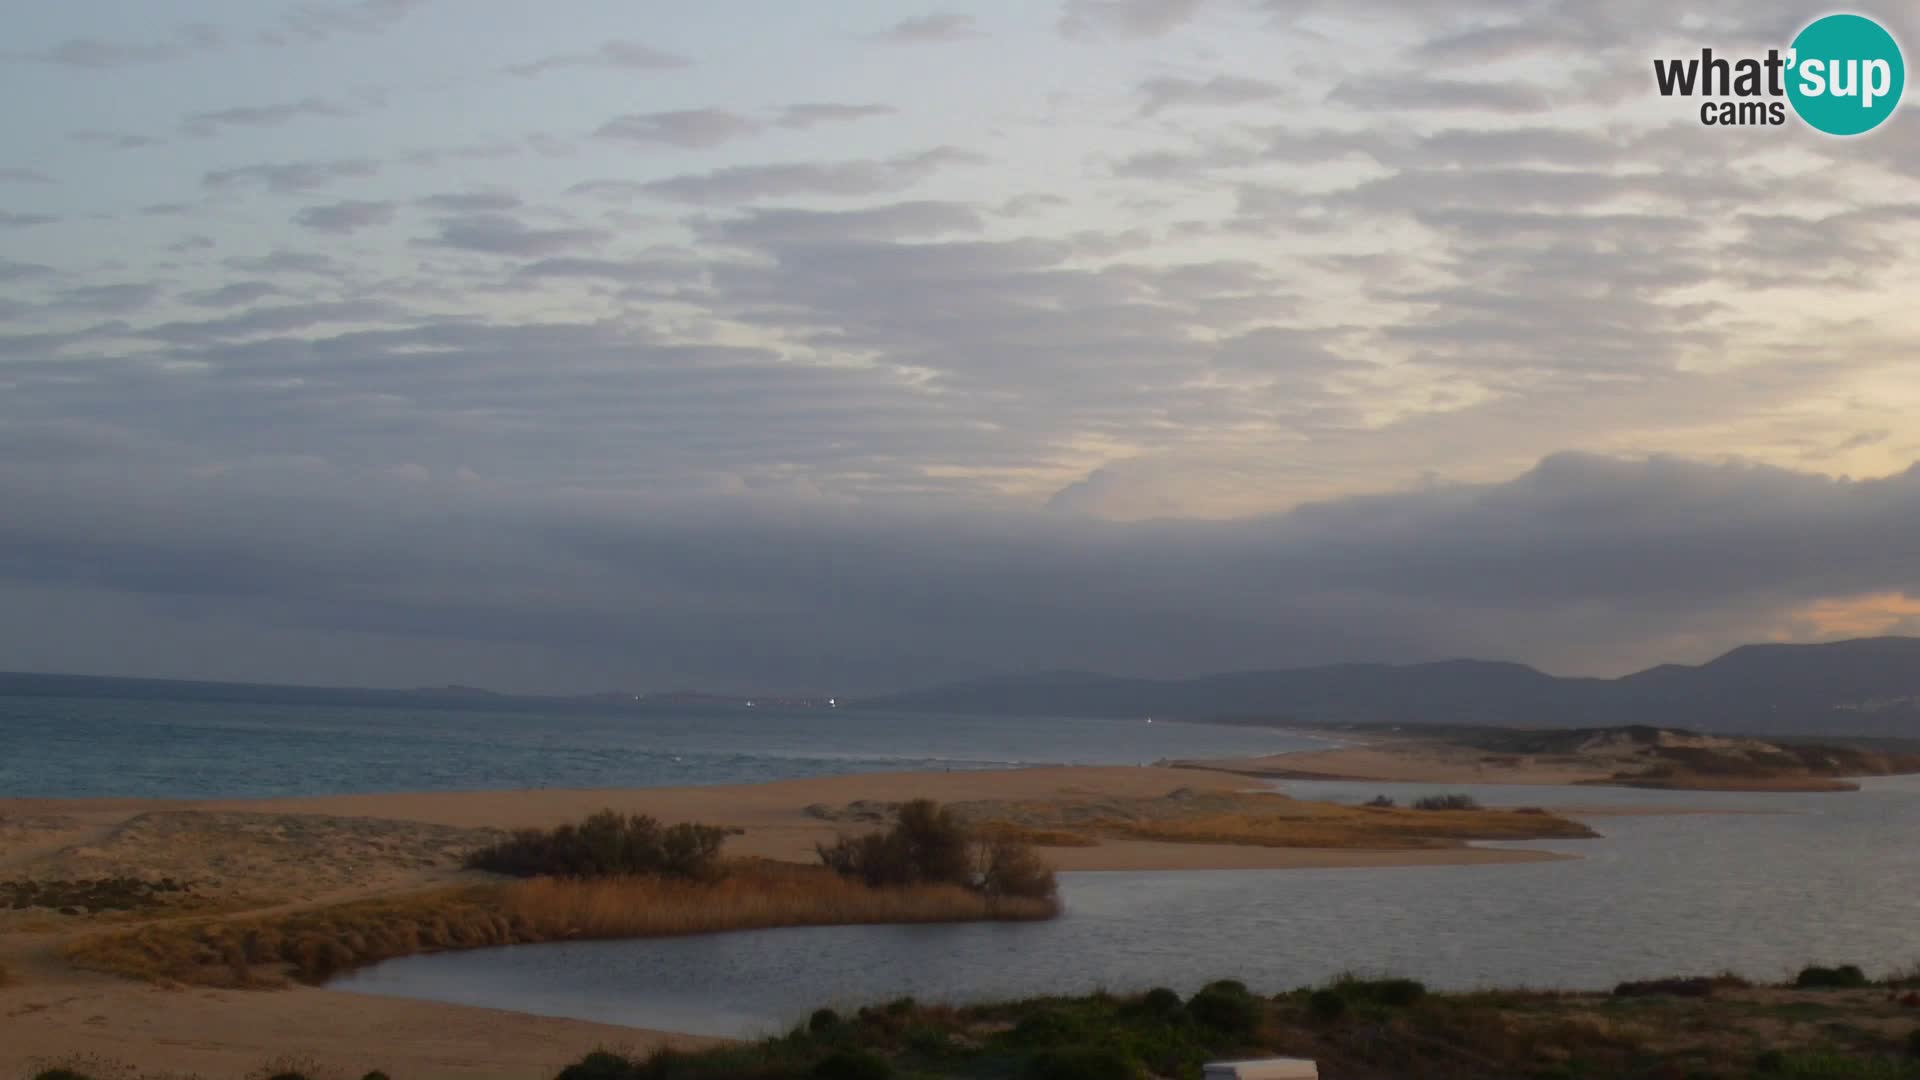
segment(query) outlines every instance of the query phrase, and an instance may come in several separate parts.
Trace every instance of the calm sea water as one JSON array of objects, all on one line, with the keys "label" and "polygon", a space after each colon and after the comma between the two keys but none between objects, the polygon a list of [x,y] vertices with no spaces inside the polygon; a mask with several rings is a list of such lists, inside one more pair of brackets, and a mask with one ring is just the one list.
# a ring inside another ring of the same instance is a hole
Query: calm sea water
[{"label": "calm sea water", "polygon": [[[1599,989],[1624,979],[1727,970],[1776,979],[1808,962],[1852,962],[1877,972],[1920,959],[1920,777],[1870,781],[1860,794],[1776,795],[1639,792],[1620,789],[1470,789],[1490,804],[1646,803],[1774,812],[1590,818],[1603,839],[1531,845],[1579,854],[1580,860],[1499,866],[1179,873],[1076,873],[1062,876],[1067,914],[1050,923],[791,929],[663,940],[529,946],[398,960],[336,983],[340,988],[718,1035],[751,1035],[781,1029],[821,1005],[854,1005],[906,995],[953,1002],[1090,990],[1193,989],[1211,979],[1234,976],[1271,991],[1319,981],[1344,971],[1409,974],[1439,986],[1522,985]],[[1286,784],[1282,788],[1320,797],[1360,798],[1383,792],[1404,798],[1430,790],[1406,785]]]},{"label": "calm sea water", "polygon": [[0,697],[0,796],[258,797],[356,792],[628,787],[752,782],[851,772],[992,768],[1026,764],[1142,764],[1173,757],[1227,757],[1281,752],[1315,745],[1305,738],[1268,729],[1211,725],[1047,718],[944,717],[841,711],[712,710],[666,715],[615,716],[114,700]]}]

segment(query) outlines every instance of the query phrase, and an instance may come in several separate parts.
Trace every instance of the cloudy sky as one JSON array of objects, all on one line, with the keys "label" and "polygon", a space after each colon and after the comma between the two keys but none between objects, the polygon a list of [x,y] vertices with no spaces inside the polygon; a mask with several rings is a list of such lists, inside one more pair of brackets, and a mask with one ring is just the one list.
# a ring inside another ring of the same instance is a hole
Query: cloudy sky
[{"label": "cloudy sky", "polygon": [[[1830,139],[1801,126],[1715,130],[1652,90],[1652,58],[1782,47],[1819,9],[1785,1],[1011,0],[919,9],[898,0],[512,3],[500,0],[13,4],[0,46],[0,544],[0,668],[399,686],[454,681],[525,690],[700,687],[865,692],[996,672],[1070,666],[1160,675],[1353,659],[1514,658],[1566,673],[1614,673],[1749,642],[1920,630],[1920,310],[1920,121],[1911,107],[1865,138]],[[1920,42],[1908,4],[1857,7]]]}]

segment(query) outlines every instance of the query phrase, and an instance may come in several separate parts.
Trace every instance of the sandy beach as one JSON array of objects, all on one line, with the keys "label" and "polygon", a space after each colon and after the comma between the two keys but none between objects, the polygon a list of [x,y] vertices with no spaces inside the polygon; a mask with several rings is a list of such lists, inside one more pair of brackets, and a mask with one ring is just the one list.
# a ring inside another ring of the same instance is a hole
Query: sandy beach
[{"label": "sandy beach", "polygon": [[[456,854],[502,828],[555,825],[603,808],[720,825],[740,831],[727,841],[729,854],[810,863],[816,845],[849,828],[848,813],[917,797],[985,807],[1090,807],[1257,792],[1265,785],[1250,777],[1206,769],[1151,767],[1061,767],[982,772],[868,774],[748,785],[620,790],[351,795],[261,800],[0,800],[0,880],[168,876],[194,884],[201,911],[285,911],[448,884],[470,878]],[[67,917],[42,910],[0,911],[0,959],[13,978],[0,992],[0,1072],[21,1072],[82,1051],[104,1062],[138,1063],[141,1075],[239,1076],[280,1054],[307,1058],[334,1074],[355,1076],[374,1065],[403,1077],[543,1076],[598,1046],[701,1042],[663,1033],[437,1004],[386,1000],[312,987],[260,991],[156,986],[73,970],[62,957],[63,946],[82,936],[165,916],[126,911]],[[1091,846],[1044,847],[1045,860],[1060,870],[1183,870],[1506,863],[1562,857],[1543,852],[1452,846],[1413,850],[1271,847],[1242,843],[1178,843],[1111,837]]]}]

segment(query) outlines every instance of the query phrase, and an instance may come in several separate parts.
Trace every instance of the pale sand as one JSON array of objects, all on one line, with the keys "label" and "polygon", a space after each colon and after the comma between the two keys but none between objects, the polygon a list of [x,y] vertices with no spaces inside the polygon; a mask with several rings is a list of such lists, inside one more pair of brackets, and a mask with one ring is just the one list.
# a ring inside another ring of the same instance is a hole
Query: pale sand
[{"label": "pale sand", "polygon": [[[480,829],[559,824],[603,808],[742,828],[727,844],[729,853],[811,862],[816,842],[833,839],[843,827],[807,811],[812,804],[841,808],[860,799],[883,803],[924,796],[946,801],[1160,798],[1180,788],[1207,791],[1259,790],[1259,781],[1225,772],[1157,767],[1064,767],[981,772],[867,774],[750,785],[617,790],[354,795],[264,800],[0,800],[0,876],[84,877],[163,873],[212,884],[206,896],[292,908],[460,880],[449,856]],[[59,946],[77,935],[124,924],[123,917],[69,919],[48,913],[0,912],[0,961],[13,970],[17,985],[0,989],[0,1075],[23,1073],[46,1059],[84,1054],[138,1065],[141,1075],[243,1076],[276,1056],[308,1057],[348,1079],[376,1066],[403,1080],[497,1076],[539,1080],[601,1045],[696,1045],[708,1041],[635,1029],[307,988],[277,991],[167,990],[71,971],[58,957]],[[1094,847],[1045,848],[1046,860],[1062,870],[1176,870],[1473,865],[1561,858],[1549,852],[1474,848],[1403,851],[1298,849],[1109,839]]]},{"label": "pale sand", "polygon": [[379,997],[303,987],[272,991],[163,989],[126,981],[71,973],[0,989],[0,1075],[26,1077],[49,1063],[83,1060],[97,1080],[116,1080],[116,1076],[203,1076],[213,1080],[240,1080],[274,1059],[310,1060],[321,1072],[349,1080],[377,1068],[404,1080],[428,1080],[506,1077],[515,1080],[547,1080],[591,1050],[604,1047],[645,1051],[663,1045],[691,1048],[714,1044],[717,1040],[487,1009]]}]

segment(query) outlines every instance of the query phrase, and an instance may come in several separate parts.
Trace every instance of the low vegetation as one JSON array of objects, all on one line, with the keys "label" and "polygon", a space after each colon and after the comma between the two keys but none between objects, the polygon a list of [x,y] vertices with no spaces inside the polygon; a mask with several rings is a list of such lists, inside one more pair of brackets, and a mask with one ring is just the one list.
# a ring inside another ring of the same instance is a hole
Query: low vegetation
[{"label": "low vegetation", "polygon": [[652,817],[605,810],[591,816],[578,824],[565,824],[552,829],[521,829],[500,841],[472,852],[465,858],[466,867],[519,877],[547,876],[577,878],[656,875],[697,881],[717,876],[722,845],[729,832],[723,828],[685,822],[665,827]]},{"label": "low vegetation", "polygon": [[[922,1078],[981,1080],[1196,1080],[1205,1061],[1285,1055],[1313,1059],[1325,1080],[1576,1080],[1920,1080],[1920,999],[1909,1005],[1884,981],[1854,988],[1759,987],[1733,976],[1656,979],[1624,984],[1612,994],[1517,991],[1433,992],[1415,979],[1347,977],[1268,996],[1232,979],[1213,982],[1186,996],[1165,987],[1134,995],[1093,994],[957,1007],[902,1000],[845,1013],[821,1008],[786,1035],[695,1052],[663,1051],[642,1058],[602,1049],[565,1067],[554,1080],[884,1080]],[[244,1080],[349,1080],[300,1063],[280,1061],[258,1070]],[[33,1080],[90,1080],[101,1071],[79,1062],[40,1073]],[[388,1080],[372,1072],[360,1080]]]},{"label": "low vegetation", "polygon": [[951,809],[924,798],[902,803],[890,828],[855,836],[842,836],[835,844],[816,847],[822,864],[843,878],[858,881],[873,889],[937,886],[959,887],[977,894],[991,902],[1018,901],[1053,903],[1058,892],[1055,877],[1027,844],[1000,836],[983,836]]},{"label": "low vegetation", "polygon": [[1299,801],[1271,795],[1240,795],[1225,811],[1168,818],[1113,822],[1102,827],[1124,836],[1157,841],[1247,844],[1260,846],[1396,850],[1458,847],[1469,841],[1592,837],[1598,834],[1584,824],[1538,811],[1440,807],[1347,806]]},{"label": "low vegetation", "polygon": [[123,876],[72,880],[0,880],[0,908],[19,910],[38,908],[69,915],[78,915],[107,911],[132,911],[153,909],[190,894],[191,886],[168,877],[154,880]]},{"label": "low vegetation", "polygon": [[[1058,913],[1055,899],[929,882],[877,889],[821,868],[751,860],[718,866],[700,876],[571,877],[489,882],[257,917],[172,921],[80,939],[67,950],[72,963],[88,969],[164,982],[227,987],[266,987],[297,981],[314,983],[381,960],[423,953],[562,940],[652,937],[789,926],[1042,919]],[[1017,877],[1017,865],[998,868],[1003,878]]]},{"label": "low vegetation", "polygon": [[1809,1010],[1797,990],[1752,987],[1728,978],[1655,980],[1634,986],[1710,987],[1707,993],[1598,995],[1542,992],[1433,993],[1414,979],[1349,977],[1266,997],[1233,980],[1215,982],[1186,997],[1164,988],[1133,996],[1096,995],[955,1008],[900,1001],[844,1016],[824,1009],[786,1036],[698,1053],[663,1053],[640,1059],[600,1052],[567,1067],[558,1080],[883,1080],[890,1077],[966,1077],[982,1080],[1145,1080],[1149,1077],[1198,1078],[1203,1062],[1239,1057],[1292,1056],[1314,1059],[1326,1080],[1622,1078],[1626,1080],[1728,1080],[1771,1077],[1913,1080],[1920,1076],[1920,1014],[1872,992],[1853,991],[1832,1009]]}]

